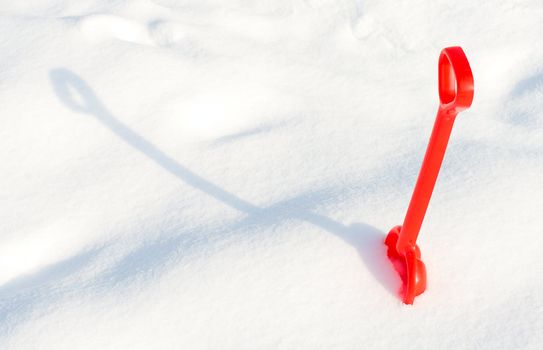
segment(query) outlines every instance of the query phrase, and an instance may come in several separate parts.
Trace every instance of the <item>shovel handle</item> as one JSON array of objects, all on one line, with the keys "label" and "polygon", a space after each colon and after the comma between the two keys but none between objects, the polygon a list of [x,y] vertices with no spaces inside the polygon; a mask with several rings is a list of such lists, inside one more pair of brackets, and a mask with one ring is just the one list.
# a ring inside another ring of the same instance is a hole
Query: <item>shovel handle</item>
[{"label": "shovel handle", "polygon": [[461,47],[450,47],[442,50],[439,58],[438,71],[438,82],[440,103],[430,139],[415,187],[397,243],[396,249],[401,254],[405,254],[406,250],[414,247],[436,182],[450,136],[456,115],[461,111],[470,107],[473,99],[473,77],[469,63]]}]

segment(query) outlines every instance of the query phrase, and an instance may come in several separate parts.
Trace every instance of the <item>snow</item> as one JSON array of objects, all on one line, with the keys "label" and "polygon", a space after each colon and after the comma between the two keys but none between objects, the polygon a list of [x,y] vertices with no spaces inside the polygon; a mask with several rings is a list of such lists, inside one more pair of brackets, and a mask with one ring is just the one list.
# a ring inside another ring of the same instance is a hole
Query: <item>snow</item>
[{"label": "snow", "polygon": [[[0,213],[0,349],[425,349],[448,348],[539,349],[543,346],[543,200],[543,4],[537,0],[500,1],[254,0],[90,0],[2,1],[0,16],[0,141]],[[473,107],[459,115],[419,240],[428,275],[428,290],[410,306],[403,305],[397,294],[401,282],[387,258],[383,239],[390,228],[402,223],[437,109],[437,58],[442,47],[462,45],[470,61],[476,82]]]}]

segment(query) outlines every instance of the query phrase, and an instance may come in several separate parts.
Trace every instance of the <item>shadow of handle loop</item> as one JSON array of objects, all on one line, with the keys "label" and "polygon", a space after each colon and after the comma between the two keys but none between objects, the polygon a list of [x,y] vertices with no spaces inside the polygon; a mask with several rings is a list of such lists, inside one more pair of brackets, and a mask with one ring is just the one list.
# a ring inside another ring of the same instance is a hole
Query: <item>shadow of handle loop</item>
[{"label": "shadow of handle loop", "polygon": [[440,104],[440,108],[446,110],[453,110],[459,112],[470,107],[474,96],[474,84],[472,72],[469,63],[465,54],[461,47],[456,46],[443,49],[439,57],[438,72],[438,80]]},{"label": "shadow of handle loop", "polygon": [[55,91],[60,100],[70,108],[78,112],[95,115],[102,115],[106,109],[100,102],[90,87],[78,76],[69,70],[60,68],[59,69],[55,69],[50,72],[50,78]]}]

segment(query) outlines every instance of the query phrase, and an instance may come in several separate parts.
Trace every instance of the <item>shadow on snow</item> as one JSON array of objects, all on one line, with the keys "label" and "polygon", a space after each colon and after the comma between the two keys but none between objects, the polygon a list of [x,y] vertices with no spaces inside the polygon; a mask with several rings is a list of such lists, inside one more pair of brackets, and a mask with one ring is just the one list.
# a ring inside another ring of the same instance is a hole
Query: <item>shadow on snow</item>
[{"label": "shadow on snow", "polygon": [[[278,224],[285,220],[300,220],[311,224],[342,239],[356,249],[365,265],[375,280],[394,296],[398,287],[397,277],[386,257],[386,250],[383,242],[385,234],[363,222],[346,225],[310,210],[323,195],[315,193],[280,202],[268,207],[261,208],[225,190],[216,184],[205,179],[176,161],[115,117],[101,102],[93,91],[78,75],[67,69],[55,69],[50,72],[50,79],[56,95],[65,105],[75,112],[92,116],[121,140],[145,156],[155,164],[187,184],[238,211],[244,213],[246,217],[231,227],[217,228],[218,233],[246,227],[265,227]],[[124,257],[108,275],[107,280],[119,282],[130,276],[162,263],[170,256],[177,253],[179,248],[187,238],[181,235],[175,237],[145,244]],[[33,275],[24,278],[23,284],[31,284],[48,276],[54,279],[59,273],[49,273],[55,269],[75,273],[94,256],[84,252],[81,257],[73,257],[74,264],[69,268],[70,261],[58,263],[58,266],[48,267]],[[17,309],[9,306],[0,308],[0,321]],[[13,294],[8,292],[15,284],[11,286],[5,285],[0,288],[0,295]]]}]

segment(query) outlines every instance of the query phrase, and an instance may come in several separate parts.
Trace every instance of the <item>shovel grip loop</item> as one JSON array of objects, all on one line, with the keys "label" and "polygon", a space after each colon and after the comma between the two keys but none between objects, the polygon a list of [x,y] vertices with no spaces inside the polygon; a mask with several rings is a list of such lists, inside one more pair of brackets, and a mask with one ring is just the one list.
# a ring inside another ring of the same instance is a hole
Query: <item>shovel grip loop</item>
[{"label": "shovel grip loop", "polygon": [[456,46],[443,49],[439,57],[438,72],[438,81],[440,104],[440,108],[447,110],[454,109],[457,113],[470,107],[473,100],[474,92],[474,82],[472,72],[466,56],[461,47]]}]

